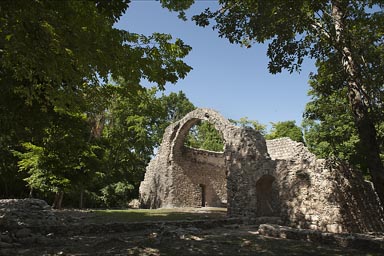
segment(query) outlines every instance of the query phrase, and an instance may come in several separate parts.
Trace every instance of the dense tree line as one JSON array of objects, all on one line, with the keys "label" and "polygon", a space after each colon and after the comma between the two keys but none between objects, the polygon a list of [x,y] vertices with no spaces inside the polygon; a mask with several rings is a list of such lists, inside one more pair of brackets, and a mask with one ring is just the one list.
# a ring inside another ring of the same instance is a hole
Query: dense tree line
[{"label": "dense tree line", "polygon": [[167,111],[165,100],[155,97],[155,89],[146,90],[138,84],[143,77],[162,90],[167,82],[176,83],[178,79],[184,78],[191,69],[182,59],[187,55],[191,48],[179,39],[173,39],[170,35],[158,33],[146,36],[114,28],[114,24],[128,7],[129,0],[115,1],[48,1],[10,0],[0,2],[0,185],[0,197],[38,196],[53,201],[55,207],[60,207],[63,200],[70,199],[72,204],[76,199],[81,206],[85,197],[95,205],[114,205],[137,190],[137,184],[142,177],[143,169],[150,157],[154,146],[158,145],[161,131],[165,126]]},{"label": "dense tree line", "polygon": [[[143,177],[145,167],[160,143],[164,130],[169,123],[179,119],[195,108],[182,92],[159,96],[167,82],[175,83],[192,69],[182,60],[192,48],[179,39],[173,39],[170,35],[158,33],[147,36],[114,28],[114,24],[129,6],[129,0],[113,1],[94,0],[90,1],[8,0],[0,3],[0,197],[39,197],[53,203],[54,207],[66,206],[99,207],[125,206],[128,200],[137,196],[138,186]],[[286,137],[305,143],[316,155],[346,162],[364,171],[373,182],[382,202],[384,197],[384,173],[382,160],[384,156],[383,92],[384,88],[384,16],[381,1],[326,0],[322,1],[247,1],[219,0],[219,10],[207,10],[193,18],[200,26],[207,26],[214,19],[214,28],[231,42],[249,47],[256,42],[268,42],[269,70],[274,74],[286,69],[292,72],[299,70],[305,56],[316,58],[317,72],[310,76],[310,100],[305,109],[303,131],[292,121],[272,123],[272,130],[267,133],[266,126],[246,117],[231,121],[236,125],[252,127],[270,139]],[[215,151],[222,151],[223,143],[220,132],[208,123],[203,122],[191,129],[185,145]],[[160,0],[163,7],[179,12],[181,18],[186,19],[184,11],[195,1]],[[144,78],[158,86],[153,88],[143,88],[139,82]]]},{"label": "dense tree line", "polygon": [[[115,29],[113,25],[128,7],[129,1],[58,1],[2,1],[0,5],[0,54],[1,62],[0,83],[1,87],[0,104],[0,197],[42,197],[59,209],[63,205],[76,207],[125,206],[130,199],[137,197],[139,184],[143,177],[145,168],[161,141],[164,130],[169,123],[176,121],[195,108],[182,92],[158,96],[166,82],[175,82],[186,75],[191,68],[181,60],[191,49],[179,39],[174,40],[170,35],[155,33],[151,37]],[[220,150],[221,136],[210,124],[202,124],[195,136],[188,139],[188,143],[200,148]],[[142,77],[157,84],[156,88],[145,89],[139,84]]]}]

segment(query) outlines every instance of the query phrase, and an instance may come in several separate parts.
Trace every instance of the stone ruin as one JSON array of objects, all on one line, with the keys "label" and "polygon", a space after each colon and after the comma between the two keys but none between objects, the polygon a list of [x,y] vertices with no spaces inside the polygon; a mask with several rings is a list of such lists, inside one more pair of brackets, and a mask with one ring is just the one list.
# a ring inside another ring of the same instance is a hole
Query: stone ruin
[{"label": "stone ruin", "polygon": [[43,200],[30,198],[25,199],[0,199],[0,227],[5,228],[13,228],[15,227],[20,228],[24,228],[33,226],[52,225],[56,225],[60,222],[49,205]]},{"label": "stone ruin", "polygon": [[[46,227],[60,225],[60,221],[51,208],[45,201],[37,199],[27,198],[29,199],[0,199],[0,255],[19,255],[18,253],[9,250],[21,244],[29,244],[37,242],[44,242],[48,243],[50,240],[45,237],[40,231]],[[33,232],[37,227],[41,227],[39,232]]]},{"label": "stone ruin", "polygon": [[[143,208],[199,207],[227,207],[227,213],[229,217],[255,218],[264,216],[277,217],[286,225],[298,228],[304,228],[334,233],[347,232],[380,232],[384,230],[384,213],[371,183],[365,181],[360,173],[344,166],[336,166],[323,159],[317,159],[302,143],[298,143],[286,138],[266,141],[260,133],[251,128],[235,126],[217,112],[210,109],[196,109],[179,121],[172,124],[166,129],[161,146],[156,156],[148,165],[144,180],[140,186],[140,202]],[[191,127],[202,121],[208,121],[221,133],[225,144],[222,152],[214,152],[186,147],[184,141]]]}]

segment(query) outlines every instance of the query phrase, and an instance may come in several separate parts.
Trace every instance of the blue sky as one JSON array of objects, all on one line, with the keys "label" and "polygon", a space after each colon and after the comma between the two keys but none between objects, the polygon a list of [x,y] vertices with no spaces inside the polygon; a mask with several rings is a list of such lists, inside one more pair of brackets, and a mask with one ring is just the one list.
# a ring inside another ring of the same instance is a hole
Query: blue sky
[{"label": "blue sky", "polygon": [[[266,45],[253,45],[250,49],[230,44],[227,39],[218,37],[217,32],[208,27],[204,28],[198,27],[190,20],[186,22],[177,18],[177,13],[170,12],[166,9],[162,9],[158,1],[144,0],[132,1],[126,13],[116,26],[129,31],[146,35],[158,32],[171,34],[175,38],[179,38],[193,48],[189,55],[185,58],[185,62],[194,68],[186,78],[175,84],[167,84],[165,94],[182,90],[196,107],[205,107],[215,109],[227,118],[236,119],[247,117],[252,120],[256,120],[267,125],[271,122],[294,120],[300,126],[305,105],[311,99],[307,96],[308,88],[308,76],[310,71],[316,71],[312,60],[305,61],[300,74],[286,72],[275,75],[269,74],[267,67],[268,61],[266,54]],[[189,17],[208,7],[215,7],[216,1],[197,1],[188,13]]]}]

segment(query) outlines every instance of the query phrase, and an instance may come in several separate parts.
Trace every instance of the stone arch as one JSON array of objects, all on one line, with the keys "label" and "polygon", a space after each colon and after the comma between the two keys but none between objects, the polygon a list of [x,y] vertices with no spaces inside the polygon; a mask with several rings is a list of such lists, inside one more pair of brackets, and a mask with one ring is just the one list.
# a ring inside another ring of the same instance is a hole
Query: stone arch
[{"label": "stone arch", "polygon": [[[233,127],[235,126],[217,112],[213,110],[201,108],[202,109],[197,109],[193,111],[188,114],[181,120],[180,120],[178,128],[174,135],[172,143],[172,153],[176,155],[181,152],[183,148],[184,140],[190,129],[201,121],[206,121],[214,125],[215,129],[219,131],[221,134],[225,145],[230,143],[231,139],[230,134],[226,131],[229,127]],[[225,149],[222,150],[225,151]]]},{"label": "stone arch", "polygon": [[[244,215],[245,212],[255,214],[254,193],[248,193],[255,189],[255,178],[260,177],[259,171],[270,169],[266,164],[267,150],[264,138],[258,132],[251,128],[244,128],[235,126],[216,111],[209,109],[196,109],[177,122],[173,123],[166,129],[161,146],[156,156],[148,165],[144,180],[140,186],[140,200],[143,207],[153,208],[170,207],[201,207],[203,201],[208,206],[222,206],[227,205],[228,215],[233,216]],[[184,146],[185,137],[191,127],[200,121],[208,121],[221,133],[224,143],[223,152],[214,152],[190,148]]]},{"label": "stone arch", "polygon": [[[171,143],[171,160],[173,163],[173,177],[175,182],[174,191],[179,195],[174,202],[179,206],[203,206],[202,201],[207,206],[213,206],[218,207],[226,205],[227,199],[227,167],[225,159],[227,144],[230,140],[227,129],[233,126],[231,123],[215,111],[208,109],[198,109],[191,112],[181,120],[178,128]],[[186,136],[191,128],[201,121],[206,121],[212,124],[221,133],[224,144],[223,152],[215,152],[204,150],[185,147],[184,143]]]}]

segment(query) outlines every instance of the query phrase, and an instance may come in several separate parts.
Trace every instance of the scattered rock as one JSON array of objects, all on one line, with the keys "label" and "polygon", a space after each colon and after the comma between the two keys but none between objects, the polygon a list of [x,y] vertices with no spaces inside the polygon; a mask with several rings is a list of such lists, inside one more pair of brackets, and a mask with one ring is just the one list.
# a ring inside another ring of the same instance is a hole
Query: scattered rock
[{"label": "scattered rock", "polygon": [[45,201],[37,199],[0,199],[0,230],[4,231],[0,235],[0,247],[10,247],[7,245],[15,246],[18,244],[32,244],[39,240],[38,238],[42,236],[39,230],[50,229],[48,227],[57,226],[61,223],[50,207]]},{"label": "scattered rock", "polygon": [[261,235],[280,238],[284,238],[296,240],[301,240],[319,243],[329,245],[334,245],[351,248],[369,250],[380,252],[384,252],[384,235],[378,236],[374,236],[367,234],[335,233],[331,233],[323,232],[316,230],[303,229],[299,229],[271,224],[261,224],[259,228],[259,232]]},{"label": "scattered rock", "polygon": [[130,208],[135,209],[139,209],[140,207],[140,201],[138,199],[134,199],[130,201],[128,205],[129,207]]},{"label": "scattered rock", "polygon": [[36,199],[0,199],[0,225],[6,227],[25,227],[46,225],[46,226],[58,224],[58,219],[53,212],[48,204],[44,200]]}]

